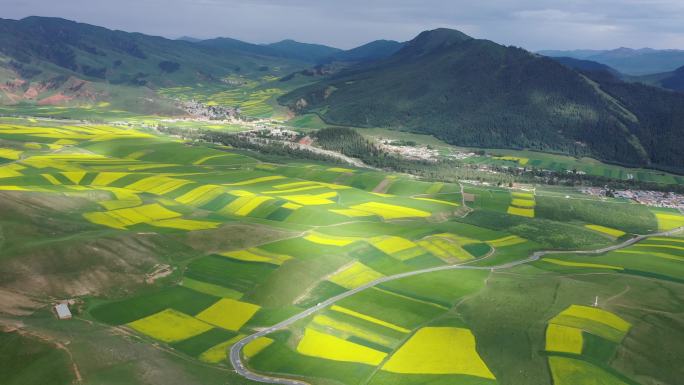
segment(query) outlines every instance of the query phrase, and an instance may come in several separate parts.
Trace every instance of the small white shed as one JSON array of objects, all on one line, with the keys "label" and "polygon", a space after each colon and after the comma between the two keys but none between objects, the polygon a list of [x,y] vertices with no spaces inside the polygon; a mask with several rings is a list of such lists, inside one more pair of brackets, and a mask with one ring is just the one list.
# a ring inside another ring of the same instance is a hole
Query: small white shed
[{"label": "small white shed", "polygon": [[56,305],[55,304],[54,309],[58,317],[60,320],[71,319],[72,315],[70,311],[67,303],[60,303]]}]

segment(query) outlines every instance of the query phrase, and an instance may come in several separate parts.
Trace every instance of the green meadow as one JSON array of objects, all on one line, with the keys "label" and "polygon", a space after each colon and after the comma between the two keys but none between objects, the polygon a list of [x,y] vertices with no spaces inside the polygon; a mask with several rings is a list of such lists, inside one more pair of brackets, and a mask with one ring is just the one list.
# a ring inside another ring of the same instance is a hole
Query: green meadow
[{"label": "green meadow", "polygon": [[[269,164],[236,149],[170,138],[137,126],[44,119],[0,118],[0,296],[6,299],[6,316],[45,337],[41,340],[11,332],[0,334],[0,367],[20,369],[0,371],[0,383],[29,384],[49,377],[53,383],[72,383],[77,374],[83,383],[206,383],[251,383],[232,372],[226,351],[239,339],[276,324],[330,298],[395,275],[430,268],[443,269],[386,281],[340,300],[274,332],[242,352],[245,364],[254,372],[320,384],[581,384],[596,378],[606,384],[677,384],[684,373],[678,364],[682,355],[681,289],[684,282],[684,237],[651,237],[625,248],[600,254],[572,254],[616,245],[638,234],[648,234],[684,223],[684,216],[617,200],[590,200],[550,189],[520,190],[424,180],[403,174],[292,159]],[[271,103],[280,92],[254,82],[252,90],[162,89],[169,98],[184,95],[210,103],[238,105],[253,116],[274,114]],[[48,308],[56,298],[74,298],[72,321],[56,321]],[[515,264],[542,250],[555,250],[535,262]],[[502,156],[527,157],[533,165],[536,154],[504,152]],[[298,120],[305,127],[313,117]]]}]

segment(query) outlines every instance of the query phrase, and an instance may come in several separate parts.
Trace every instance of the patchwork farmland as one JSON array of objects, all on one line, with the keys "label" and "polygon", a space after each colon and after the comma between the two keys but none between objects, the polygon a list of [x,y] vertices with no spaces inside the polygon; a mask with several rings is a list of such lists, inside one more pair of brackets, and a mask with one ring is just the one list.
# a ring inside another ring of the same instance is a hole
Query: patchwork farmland
[{"label": "patchwork farmland", "polygon": [[[74,341],[73,360],[84,363],[84,382],[98,383],[98,370],[112,370],[123,383],[144,383],[143,364],[127,352],[134,346],[185,373],[174,379],[158,374],[170,383],[251,383],[231,370],[230,348],[241,340],[314,308],[312,312],[247,343],[240,351],[241,363],[260,376],[319,384],[578,384],[591,378],[606,384],[676,384],[684,374],[677,364],[683,355],[681,322],[684,240],[677,232],[648,237],[633,244],[623,244],[636,235],[673,231],[684,225],[684,216],[674,210],[654,209],[618,201],[585,201],[547,196],[542,192],[419,180],[408,175],[299,160],[262,161],[254,154],[219,145],[190,142],[131,127],[66,121],[4,118],[0,120],[0,272],[2,292],[27,294],[14,316],[44,332]],[[39,304],[52,298],[77,298],[73,321],[58,323]],[[94,354],[90,336],[96,336],[111,352]],[[392,279],[401,274],[449,266],[463,267]],[[598,250],[617,246],[601,253],[576,254],[574,250]],[[528,258],[541,250],[555,250],[537,260]],[[23,319],[21,309],[34,309],[35,315]],[[250,94],[244,101],[246,107],[259,96]],[[169,274],[155,275],[160,264]],[[216,94],[212,98],[238,98]]]}]

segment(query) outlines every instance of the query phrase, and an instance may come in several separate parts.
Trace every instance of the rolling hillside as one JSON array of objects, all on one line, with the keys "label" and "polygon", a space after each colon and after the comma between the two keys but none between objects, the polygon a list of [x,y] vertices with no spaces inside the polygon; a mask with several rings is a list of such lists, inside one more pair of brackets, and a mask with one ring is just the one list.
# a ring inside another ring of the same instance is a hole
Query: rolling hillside
[{"label": "rolling hillside", "polygon": [[458,31],[439,29],[422,33],[386,60],[361,65],[318,83],[300,88],[280,98],[280,102],[301,113],[316,112],[328,123],[364,127],[384,127],[428,133],[453,144],[471,146],[507,148],[523,148],[589,156],[618,163],[683,169],[684,159],[680,153],[683,125],[684,97],[643,85],[629,85],[618,81],[580,73],[549,58],[533,54],[519,48],[503,46],[490,41],[474,39]]},{"label": "rolling hillside", "polygon": [[227,39],[220,39],[221,44],[211,44],[212,40],[199,43],[118,31],[56,18],[29,17],[21,20],[0,19],[0,82],[0,104],[11,104],[24,101],[57,104],[70,100],[90,101],[107,100],[116,94],[132,94],[131,98],[152,98],[149,89],[187,85],[194,86],[198,83],[222,84],[228,76],[256,79],[266,76],[281,76],[296,70],[308,67],[311,63],[297,59],[285,57],[273,48]]}]

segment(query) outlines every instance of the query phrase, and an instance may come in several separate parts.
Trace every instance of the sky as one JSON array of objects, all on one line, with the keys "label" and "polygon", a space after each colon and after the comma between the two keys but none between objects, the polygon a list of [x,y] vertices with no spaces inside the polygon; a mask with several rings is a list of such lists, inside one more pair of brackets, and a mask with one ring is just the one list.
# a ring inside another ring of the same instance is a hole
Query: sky
[{"label": "sky", "polygon": [[176,38],[184,35],[201,38],[230,37],[255,43],[267,43],[289,38],[304,42],[319,43],[347,49],[378,39],[409,40],[423,30],[444,27],[458,29],[474,37],[492,40],[502,44],[519,46],[534,51],[544,49],[608,49],[620,47],[640,48],[644,47],[684,49],[684,0],[0,0],[0,17],[17,19],[32,15],[60,17],[110,28]]}]

